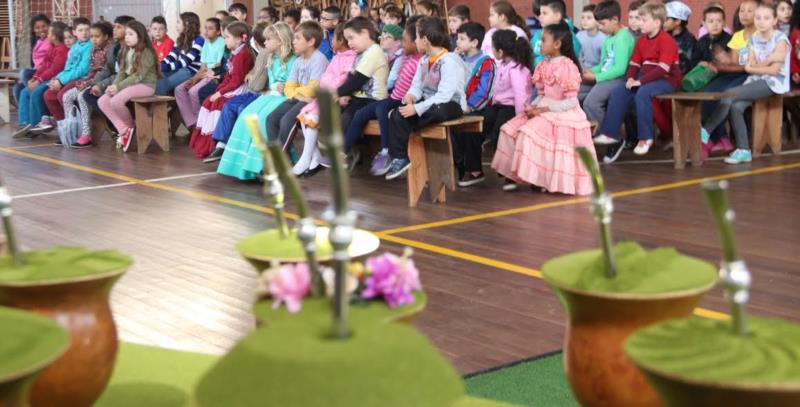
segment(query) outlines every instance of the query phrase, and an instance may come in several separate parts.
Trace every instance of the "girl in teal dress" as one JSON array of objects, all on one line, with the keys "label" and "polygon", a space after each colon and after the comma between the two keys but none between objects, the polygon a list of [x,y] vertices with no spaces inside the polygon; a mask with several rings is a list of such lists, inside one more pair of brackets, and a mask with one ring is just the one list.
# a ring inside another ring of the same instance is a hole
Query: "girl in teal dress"
[{"label": "girl in teal dress", "polygon": [[267,135],[266,122],[267,116],[278,106],[286,100],[283,91],[284,84],[292,67],[295,57],[292,52],[292,42],[293,34],[290,27],[286,23],[279,22],[268,27],[265,31],[266,40],[265,45],[265,52],[271,53],[270,58],[267,62],[269,82],[269,90],[246,107],[238,117],[236,121],[217,170],[220,174],[247,180],[256,178],[263,168],[261,153],[253,143],[244,120],[248,115],[257,114],[262,135]]}]

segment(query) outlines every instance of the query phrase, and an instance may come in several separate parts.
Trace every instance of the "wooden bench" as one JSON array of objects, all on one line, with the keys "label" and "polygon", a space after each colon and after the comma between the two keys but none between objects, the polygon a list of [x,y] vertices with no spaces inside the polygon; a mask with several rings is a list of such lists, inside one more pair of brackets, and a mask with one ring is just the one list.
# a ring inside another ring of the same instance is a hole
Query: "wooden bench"
[{"label": "wooden bench", "polygon": [[16,83],[16,80],[6,79],[0,79],[0,119],[7,123],[11,123],[10,110],[10,106],[12,98],[11,95],[11,90]]},{"label": "wooden bench", "polygon": [[672,105],[673,129],[673,146],[674,168],[680,169],[685,167],[687,155],[689,156],[693,165],[697,166],[702,165],[702,141],[700,137],[700,132],[702,120],[702,103],[712,101],[717,101],[734,95],[732,93],[714,92],[681,92],[657,96],[658,99],[670,100]]},{"label": "wooden bench", "polygon": [[[433,202],[445,202],[445,187],[455,191],[456,181],[451,139],[452,132],[474,132],[479,133],[483,131],[483,118],[479,116],[464,116],[460,118],[426,127],[410,136],[408,146],[408,156],[411,162],[407,177],[409,207],[415,207],[427,182]],[[380,130],[377,120],[372,120],[364,127],[364,135],[371,136],[380,136]]]},{"label": "wooden bench", "polygon": [[782,131],[784,107],[784,100],[794,98],[800,96],[800,89],[794,89],[785,94],[773,96],[755,101],[752,112],[752,132],[753,136],[752,147],[753,157],[760,156],[765,146],[769,145],[773,154],[781,153],[782,147]]},{"label": "wooden bench", "polygon": [[137,98],[132,99],[135,107],[136,133],[138,154],[142,154],[146,151],[152,140],[155,140],[157,145],[165,152],[169,152],[170,148],[169,142],[170,134],[169,122],[167,108],[168,104],[175,100],[174,97],[166,96],[153,96],[149,97]]}]

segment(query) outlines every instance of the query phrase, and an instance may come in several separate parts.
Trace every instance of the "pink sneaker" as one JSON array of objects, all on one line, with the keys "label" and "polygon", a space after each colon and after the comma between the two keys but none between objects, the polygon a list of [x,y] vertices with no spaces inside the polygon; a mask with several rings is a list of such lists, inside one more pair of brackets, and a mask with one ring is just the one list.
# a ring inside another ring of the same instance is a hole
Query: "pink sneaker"
[{"label": "pink sneaker", "polygon": [[76,148],[84,148],[91,147],[92,145],[92,141],[91,136],[87,135],[83,135],[74,143],[73,143],[71,147]]},{"label": "pink sneaker", "polygon": [[720,141],[711,146],[711,152],[719,152],[717,151],[728,152],[734,150],[734,147],[728,138],[724,137],[726,138],[721,138]]}]

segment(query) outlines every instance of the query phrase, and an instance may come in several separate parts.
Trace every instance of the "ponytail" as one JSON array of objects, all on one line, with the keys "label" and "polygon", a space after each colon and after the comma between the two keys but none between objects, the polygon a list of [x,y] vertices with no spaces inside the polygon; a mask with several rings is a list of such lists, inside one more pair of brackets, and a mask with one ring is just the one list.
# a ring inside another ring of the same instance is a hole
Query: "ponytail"
[{"label": "ponytail", "polygon": [[524,37],[517,37],[515,41],[515,45],[514,50],[512,57],[516,62],[523,66],[528,68],[529,70],[533,70],[533,58],[532,49],[528,40]]},{"label": "ponytail", "polygon": [[532,50],[528,41],[525,37],[518,37],[516,32],[509,30],[497,30],[492,36],[492,45],[494,49],[502,52],[504,56],[509,56],[515,62],[529,69],[533,69],[533,59]]},{"label": "ponytail", "polygon": [[572,32],[568,24],[563,19],[561,22],[544,27],[543,30],[551,34],[555,40],[561,40],[561,45],[560,52],[562,56],[569,58],[576,66],[581,71],[581,64],[574,49]]}]

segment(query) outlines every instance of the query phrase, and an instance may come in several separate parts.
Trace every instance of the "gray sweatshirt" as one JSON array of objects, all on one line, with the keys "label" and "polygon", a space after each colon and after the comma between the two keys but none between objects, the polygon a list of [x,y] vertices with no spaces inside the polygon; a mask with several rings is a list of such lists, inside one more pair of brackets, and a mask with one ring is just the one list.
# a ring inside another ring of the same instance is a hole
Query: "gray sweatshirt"
[{"label": "gray sweatshirt", "polygon": [[432,105],[450,102],[456,102],[461,105],[462,110],[466,109],[466,100],[465,96],[467,69],[462,59],[454,53],[448,52],[437,60],[429,70],[429,56],[422,56],[408,93],[414,96],[416,100],[414,107],[418,115],[423,115]]}]

